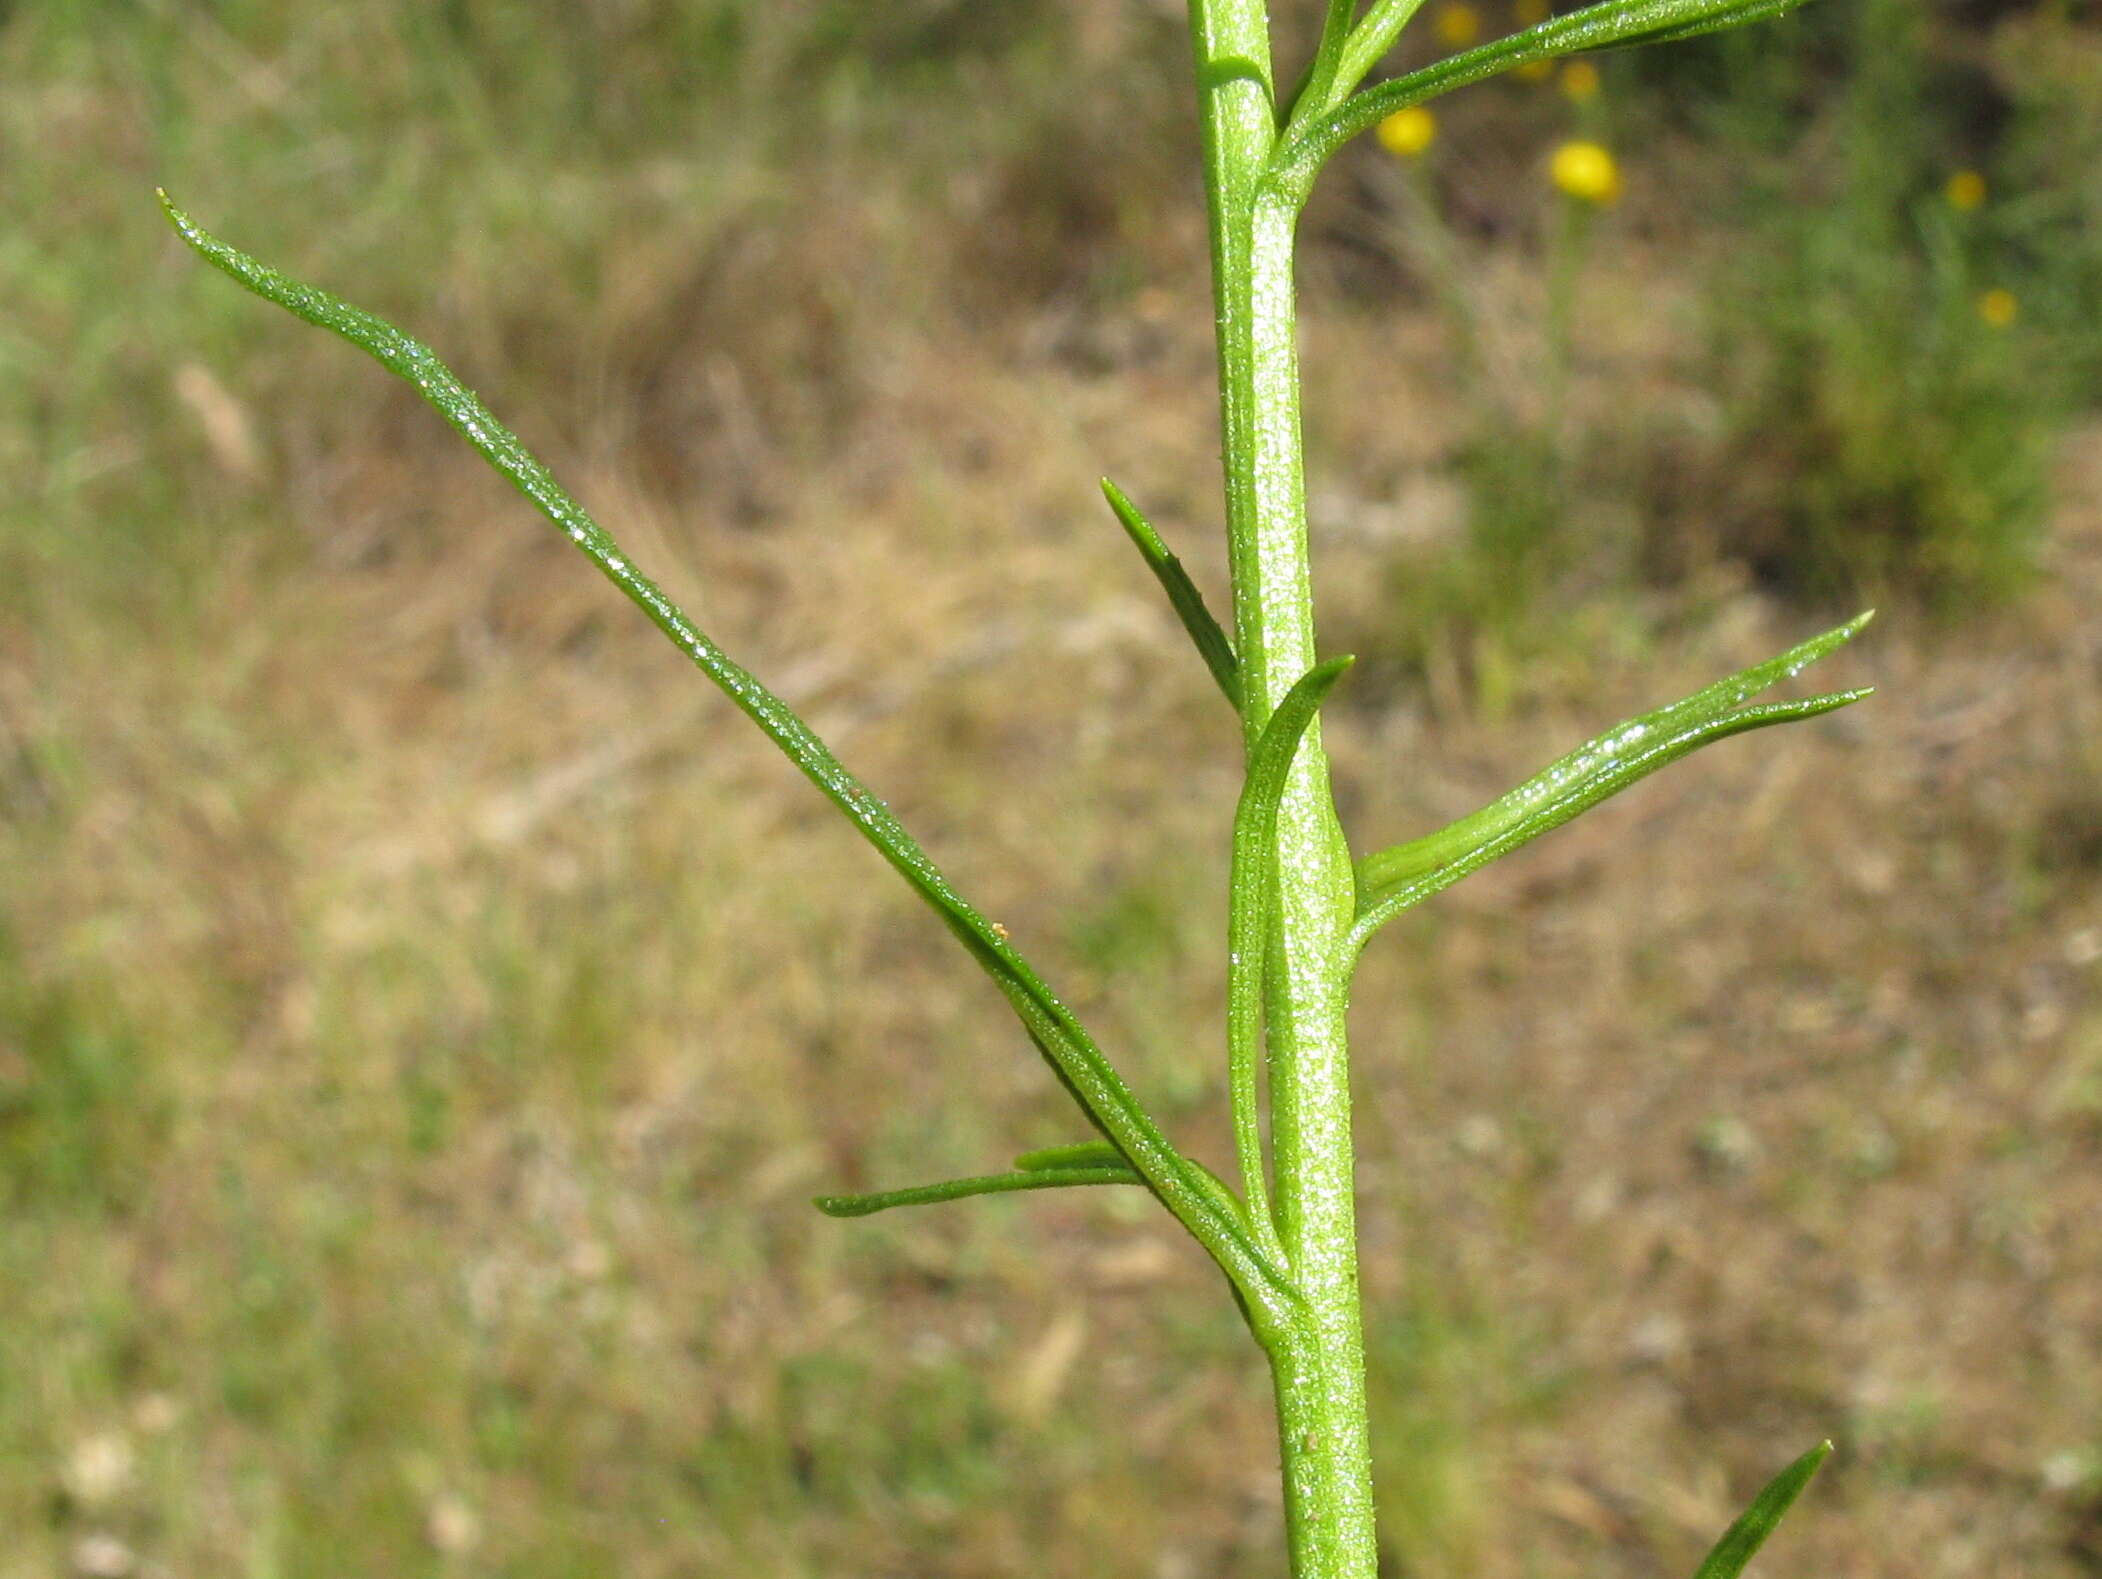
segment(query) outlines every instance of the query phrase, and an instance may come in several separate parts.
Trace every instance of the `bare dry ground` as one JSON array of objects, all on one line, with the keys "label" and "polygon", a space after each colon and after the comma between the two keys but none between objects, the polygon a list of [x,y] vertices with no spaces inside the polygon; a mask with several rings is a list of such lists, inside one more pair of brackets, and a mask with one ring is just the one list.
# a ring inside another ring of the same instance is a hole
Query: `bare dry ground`
[{"label": "bare dry ground", "polygon": [[[255,310],[271,392],[240,389],[201,357],[160,369],[202,470],[181,508],[282,516],[285,537],[238,536],[136,624],[83,615],[0,624],[1,1140],[10,1220],[0,1252],[0,1575],[274,1573],[1254,1576],[1278,1571],[1281,1538],[1260,1369],[1214,1276],[1140,1197],[1095,1191],[831,1223],[807,1197],[968,1171],[1073,1134],[1052,1083],[938,928],[711,692],[409,398]],[[1768,1559],[1768,1573],[2076,1579],[2102,1571],[2102,828],[2095,673],[2102,658],[2102,430],[2066,442],[2045,583],[2020,609],[1955,627],[1892,611],[1819,679],[1882,689],[1837,718],[1719,746],[1455,890],[1375,944],[1356,1009],[1366,1287],[1391,1571],[1424,1579],[1683,1574],[1764,1476],[1823,1435],[1842,1450]],[[1068,995],[1175,1130],[1216,1161],[1226,1148],[1221,1016],[1225,827],[1237,785],[1235,729],[1093,493],[1103,471],[1135,492],[1215,591],[1209,345],[1195,213],[1149,218],[1132,288],[1094,303],[1061,272],[1055,239],[959,222],[955,278],[1020,281],[992,299],[936,294],[890,213],[835,190],[729,227],[698,261],[618,248],[587,323],[564,329],[448,306],[475,377],[501,388],[511,356],[582,369],[509,417],[708,628],[808,715]],[[1330,647],[1370,659],[1331,715],[1347,822],[1369,844],[1463,813],[1595,731],[1829,624],[1718,563],[1665,591],[1616,587],[1568,608],[1503,680],[1384,662],[1399,585],[1465,514],[1440,471],[1456,439],[1435,314],[1316,295],[1307,331],[1315,390],[1316,526]],[[1632,245],[1594,273],[1578,399],[1597,411],[1627,381],[1668,400],[1671,267]],[[1003,213],[992,188],[947,193],[961,220]]]}]

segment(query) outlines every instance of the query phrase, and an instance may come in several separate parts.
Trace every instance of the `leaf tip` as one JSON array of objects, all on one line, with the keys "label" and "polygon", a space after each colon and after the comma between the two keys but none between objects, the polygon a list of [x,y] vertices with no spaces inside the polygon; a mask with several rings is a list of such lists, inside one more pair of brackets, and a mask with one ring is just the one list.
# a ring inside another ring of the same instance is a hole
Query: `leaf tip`
[{"label": "leaf tip", "polygon": [[1317,706],[1324,702],[1344,676],[1355,665],[1356,657],[1352,654],[1342,654],[1319,663],[1309,670],[1300,683],[1308,687]]},{"label": "leaf tip", "polygon": [[863,1198],[854,1196],[819,1196],[813,1198],[812,1203],[818,1211],[829,1217],[844,1219],[868,1214]]},{"label": "leaf tip", "polygon": [[1826,1439],[1791,1462],[1765,1486],[1719,1540],[1696,1572],[1695,1579],[1737,1579],[1788,1513],[1834,1449],[1831,1439]]},{"label": "leaf tip", "polygon": [[1113,512],[1129,532],[1145,528],[1144,519],[1126,492],[1108,476],[1099,478],[1099,487]]},{"label": "leaf tip", "polygon": [[186,244],[209,259],[220,244],[182,209],[176,205],[165,188],[157,186],[154,192],[168,222]]},{"label": "leaf tip", "polygon": [[1166,548],[1147,520],[1124,491],[1106,475],[1099,480],[1099,485],[1110,508],[1127,534],[1149,560],[1156,562],[1167,555]]},{"label": "leaf tip", "polygon": [[1774,722],[1795,718],[1806,719],[1838,711],[1873,696],[1877,688],[1869,686],[1824,693],[1796,703],[1783,703],[1767,709],[1748,709],[1735,716],[1746,717],[1764,713]]}]

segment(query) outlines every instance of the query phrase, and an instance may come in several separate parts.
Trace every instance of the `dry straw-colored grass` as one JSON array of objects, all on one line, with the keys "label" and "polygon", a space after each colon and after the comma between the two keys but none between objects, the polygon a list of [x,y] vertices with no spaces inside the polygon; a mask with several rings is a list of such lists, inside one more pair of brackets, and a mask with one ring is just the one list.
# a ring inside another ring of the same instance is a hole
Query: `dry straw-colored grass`
[{"label": "dry straw-colored grass", "polygon": [[[284,534],[238,534],[151,627],[52,601],[0,623],[0,1146],[9,1228],[0,1251],[0,1573],[1135,1574],[1149,1579],[1275,1572],[1280,1536],[1260,1375],[1217,1282],[1142,1201],[1096,1192],[832,1224],[806,1197],[965,1170],[1071,1133],[1061,1098],[940,932],[737,720],[422,412],[337,347],[310,345],[255,314],[268,399],[203,357],[162,367],[203,508],[281,520]],[[1843,1449],[1770,1561],[1805,1574],[2078,1578],[2102,1565],[2102,1032],[2094,677],[2102,636],[2102,433],[2069,442],[2049,583],[2017,617],[1951,634],[1888,620],[1827,678],[1885,689],[1840,719],[1719,749],[1463,886],[1374,949],[1357,1008],[1368,1308],[1395,1571],[1427,1577],[1684,1573],[1753,1483],[1823,1433]],[[713,229],[698,252],[620,238],[583,323],[447,308],[509,414],[710,629],[808,714],[1065,989],[1178,1132],[1220,1161],[1223,827],[1235,789],[1233,728],[1092,492],[1102,470],[1130,486],[1210,581],[1212,464],[1200,229],[1183,207],[1147,224],[1130,289],[1085,286],[1130,233],[1112,220],[1010,298],[981,233],[930,249],[867,169]],[[1669,594],[1608,594],[1479,718],[1471,676],[1368,666],[1331,729],[1348,814],[1368,841],[1465,811],[1597,727],[1796,640],[1814,621],[1719,568]],[[1433,317],[1315,296],[1316,448],[1336,454],[1316,521],[1334,645],[1377,647],[1399,575],[1456,522]],[[1671,387],[1649,319],[1598,311],[1592,361]],[[1653,300],[1661,279],[1639,250],[1604,266],[1598,301]],[[995,180],[951,192],[964,220],[1021,200]]]}]

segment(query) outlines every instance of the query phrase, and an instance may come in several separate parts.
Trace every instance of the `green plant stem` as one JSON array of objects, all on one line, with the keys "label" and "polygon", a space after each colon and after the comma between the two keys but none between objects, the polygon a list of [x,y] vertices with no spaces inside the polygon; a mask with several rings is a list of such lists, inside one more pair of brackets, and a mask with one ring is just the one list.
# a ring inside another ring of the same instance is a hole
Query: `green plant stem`
[{"label": "green plant stem", "polygon": [[162,193],[161,202],[176,231],[205,259],[240,284],[296,315],[347,339],[411,384],[502,474],[574,542],[779,748],[909,883],[1006,997],[1029,1037],[1099,1132],[1211,1254],[1235,1285],[1253,1330],[1265,1337],[1306,1318],[1283,1270],[1250,1239],[1236,1203],[1208,1172],[1176,1151],[1079,1023],[994,925],[965,901],[884,803],[838,761],[808,725],[692,623],[525,447],[429,348],[384,321],[313,285],[291,278],[205,232]]},{"label": "green plant stem", "polygon": [[[1377,1567],[1357,1274],[1346,1016],[1355,892],[1350,856],[1336,814],[1317,720],[1306,729],[1280,799],[1272,841],[1241,858],[1276,863],[1264,995],[1270,1080],[1276,1226],[1304,1312],[1263,1335],[1276,1387],[1289,1547],[1294,1579],[1373,1579]],[[1278,134],[1262,0],[1195,0],[1191,8],[1209,192],[1229,549],[1245,737],[1252,754],[1273,711],[1316,661],[1301,438],[1293,261],[1298,202],[1264,185]],[[1235,906],[1266,890],[1257,874],[1235,872]]]},{"label": "green plant stem", "polygon": [[[1294,272],[1295,225],[1323,160],[1385,114],[1504,69],[1585,49],[1688,36],[1789,10],[1798,0],[1608,0],[1365,91],[1354,90],[1421,0],[1379,0],[1353,29],[1357,0],[1327,0],[1321,37],[1288,129],[1280,127],[1264,0],[1190,0],[1209,197],[1235,641],[1218,627],[1180,563],[1127,498],[1105,482],[1106,495],[1243,724],[1248,770],[1233,829],[1228,1077],[1245,1202],[1205,1166],[1177,1151],[1081,1025],[990,919],[966,902],[894,815],[781,700],[695,626],[429,348],[382,320],[219,241],[161,198],[177,231],[203,258],[258,295],[348,340],[411,383],[717,685],[907,881],[1001,992],[1097,1137],[1022,1154],[1009,1171],[818,1200],[819,1209],[843,1217],[1003,1193],[1117,1184],[1148,1187],[1225,1272],[1273,1372],[1291,1573],[1298,1579],[1376,1579],[1378,1569],[1356,1251],[1346,1004],[1358,948],[1385,921],[1684,754],[1732,734],[1816,715],[1860,699],[1860,690],[1748,707],[1747,699],[1837,647],[1861,627],[1860,619],[1596,738],[1474,815],[1353,864],[1332,796],[1317,711],[1351,660],[1317,662],[1302,454]],[[1831,1449],[1827,1443],[1783,1470],[1711,1552],[1695,1579],[1736,1579]],[[1559,238],[1551,328],[1556,370],[1566,361],[1574,233]],[[1266,1068],[1271,1124],[1267,1158],[1260,1109]]]},{"label": "green plant stem", "polygon": [[[1336,814],[1318,718],[1307,727],[1280,800],[1273,849],[1257,855],[1276,862],[1275,895],[1265,978],[1277,1227],[1293,1280],[1305,1301],[1313,1342],[1307,1354],[1271,1355],[1276,1375],[1295,1573],[1300,1579],[1369,1578],[1376,1570],[1354,1213],[1354,1173],[1346,1018],[1352,953],[1346,941],[1356,908],[1351,858]],[[1280,203],[1257,204],[1247,305],[1252,324],[1254,443],[1247,452],[1227,451],[1229,489],[1254,496],[1252,531],[1231,546],[1241,650],[1249,716],[1258,724],[1316,659],[1301,449],[1292,248],[1297,214]]]}]

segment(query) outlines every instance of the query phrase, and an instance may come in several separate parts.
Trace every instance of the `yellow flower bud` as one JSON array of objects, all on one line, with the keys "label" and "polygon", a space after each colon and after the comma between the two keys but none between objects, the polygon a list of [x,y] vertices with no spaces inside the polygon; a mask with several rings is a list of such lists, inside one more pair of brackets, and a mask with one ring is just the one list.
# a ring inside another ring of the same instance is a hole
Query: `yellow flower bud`
[{"label": "yellow flower bud", "polygon": [[1997,287],[1983,292],[1977,303],[1977,310],[1980,317],[1988,326],[1998,329],[2009,327],[2019,315],[2019,302],[2011,291]]},{"label": "yellow flower bud", "polygon": [[1399,110],[1383,118],[1378,125],[1376,134],[1380,143],[1389,153],[1401,158],[1412,158],[1422,154],[1435,140],[1437,125],[1434,113],[1420,105]]},{"label": "yellow flower bud", "polygon": [[1561,191],[1581,201],[1601,206],[1613,204],[1620,194],[1620,177],[1617,165],[1609,151],[1597,143],[1586,141],[1573,141],[1560,146],[1553,155],[1550,170],[1552,181]]},{"label": "yellow flower bud", "polygon": [[1448,48],[1461,49],[1473,44],[1481,35],[1481,20],[1478,12],[1463,0],[1452,0],[1438,11],[1435,20],[1435,30],[1438,40]]},{"label": "yellow flower bud", "polygon": [[1949,176],[1945,189],[1946,200],[1954,208],[1963,212],[1973,211],[1982,206],[1989,194],[1985,178],[1976,170],[1962,169]]},{"label": "yellow flower bud", "polygon": [[1595,99],[1600,90],[1601,82],[1597,68],[1587,60],[1576,60],[1568,63],[1561,72],[1561,89],[1571,101],[1581,104]]}]

